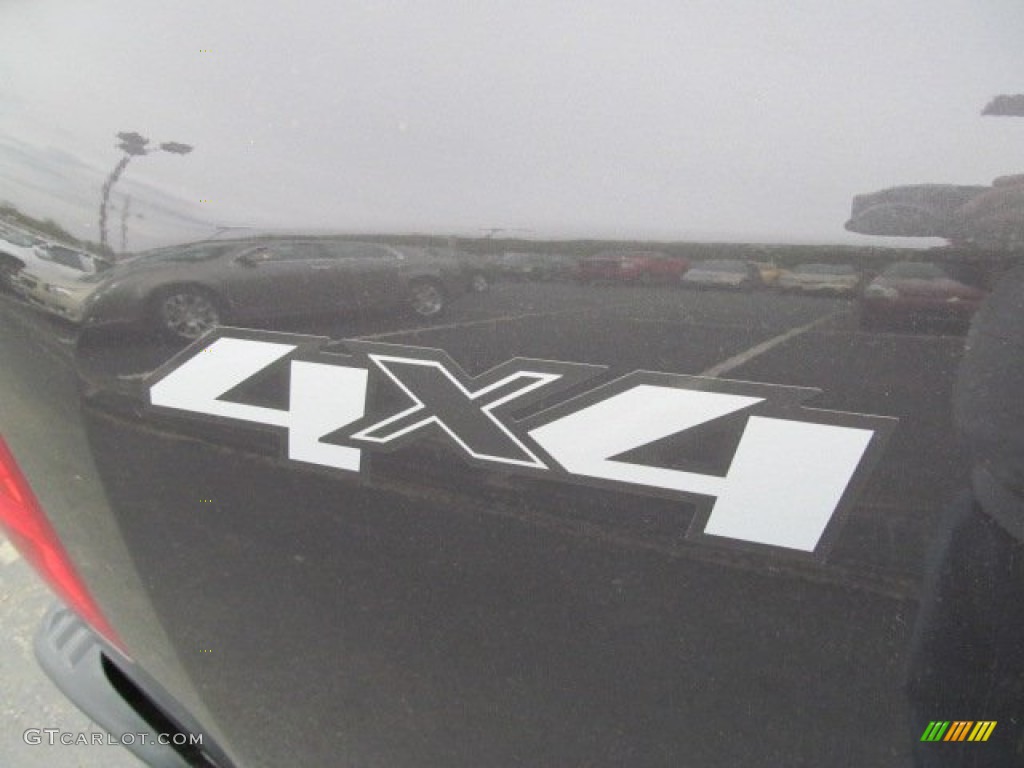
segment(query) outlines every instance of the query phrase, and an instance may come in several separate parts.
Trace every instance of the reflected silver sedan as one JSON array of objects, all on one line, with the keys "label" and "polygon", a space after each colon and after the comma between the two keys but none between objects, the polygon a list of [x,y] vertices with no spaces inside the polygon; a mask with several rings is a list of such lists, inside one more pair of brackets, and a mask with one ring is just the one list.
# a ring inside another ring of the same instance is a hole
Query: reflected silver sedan
[{"label": "reflected silver sedan", "polygon": [[83,300],[80,316],[87,326],[126,325],[154,327],[174,337],[191,341],[222,323],[257,321],[283,317],[341,314],[367,308],[409,312],[424,318],[440,315],[449,301],[467,290],[467,278],[456,256],[423,248],[335,240],[293,239],[205,243],[150,252],[95,277],[95,287]]}]

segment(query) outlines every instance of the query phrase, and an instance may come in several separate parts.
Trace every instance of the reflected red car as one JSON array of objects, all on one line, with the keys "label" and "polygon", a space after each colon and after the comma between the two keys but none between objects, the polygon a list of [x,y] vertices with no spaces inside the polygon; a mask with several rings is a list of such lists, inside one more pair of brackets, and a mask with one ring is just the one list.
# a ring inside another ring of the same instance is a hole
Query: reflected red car
[{"label": "reflected red car", "polygon": [[576,280],[581,283],[605,282],[654,283],[659,282],[676,283],[689,268],[690,264],[688,259],[652,251],[607,251],[579,260],[576,272]]},{"label": "reflected red car", "polygon": [[865,287],[860,304],[860,323],[862,327],[873,327],[927,320],[939,320],[965,324],[978,308],[987,294],[982,288],[953,278],[943,265],[926,262],[899,262],[889,266]]}]

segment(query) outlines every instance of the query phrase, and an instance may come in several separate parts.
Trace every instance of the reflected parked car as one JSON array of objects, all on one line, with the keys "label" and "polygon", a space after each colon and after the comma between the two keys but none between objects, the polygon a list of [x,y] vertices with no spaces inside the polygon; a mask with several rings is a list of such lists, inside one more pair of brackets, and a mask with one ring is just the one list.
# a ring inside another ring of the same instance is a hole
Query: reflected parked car
[{"label": "reflected parked car", "polygon": [[493,258],[472,253],[450,246],[429,246],[422,249],[432,257],[458,262],[462,273],[466,291],[481,293],[489,291],[495,281],[497,270]]},{"label": "reflected parked car", "polygon": [[253,322],[277,317],[339,314],[364,309],[401,309],[423,318],[440,315],[449,301],[466,291],[466,279],[458,258],[426,249],[347,241],[300,239],[203,243],[187,247],[153,252],[116,267],[98,279],[95,289],[86,297],[81,311],[83,322],[91,326],[119,324],[154,327],[175,338],[195,339],[224,322]]},{"label": "reflected parked car", "polygon": [[988,293],[977,286],[952,278],[949,269],[934,263],[907,261],[890,265],[864,288],[860,303],[860,325],[869,328],[927,319],[939,319],[965,324],[979,307]]},{"label": "reflected parked car", "polygon": [[571,258],[560,254],[532,252],[519,252],[509,251],[501,255],[497,261],[496,267],[498,272],[506,279],[518,281],[550,281],[568,278],[572,273],[574,264]]},{"label": "reflected parked car", "polygon": [[82,281],[86,277],[103,273],[112,266],[109,262],[84,251],[57,244],[46,244],[35,247],[25,266],[11,277],[12,288],[27,300],[48,311],[75,322],[81,320],[81,309],[84,299],[95,287],[94,281]]},{"label": "reflected parked car", "polygon": [[674,283],[679,281],[683,274],[689,269],[690,263],[688,259],[654,251],[605,251],[595,255],[581,259],[576,268],[576,280],[581,283],[606,282]]},{"label": "reflected parked car", "polygon": [[681,278],[681,284],[688,287],[715,287],[745,289],[752,289],[763,284],[760,270],[752,263],[741,260],[706,260],[693,265]]},{"label": "reflected parked car", "polygon": [[13,230],[3,229],[0,233],[0,290],[13,288],[13,277],[36,258],[34,251],[35,246],[42,241]]},{"label": "reflected parked car", "polygon": [[752,262],[757,269],[762,283],[767,286],[775,285],[781,272],[780,268],[776,265],[774,261],[757,261]]},{"label": "reflected parked car", "polygon": [[845,264],[809,263],[782,270],[777,279],[776,284],[780,290],[833,295],[851,295],[855,293],[860,283],[860,275],[853,265]]}]

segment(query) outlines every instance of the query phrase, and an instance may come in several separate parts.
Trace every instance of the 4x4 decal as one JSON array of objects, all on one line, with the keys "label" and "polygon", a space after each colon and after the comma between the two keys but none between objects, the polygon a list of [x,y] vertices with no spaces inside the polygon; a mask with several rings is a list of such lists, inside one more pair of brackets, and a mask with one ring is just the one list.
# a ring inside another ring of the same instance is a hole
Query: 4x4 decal
[{"label": "4x4 decal", "polygon": [[[391,450],[431,435],[448,440],[470,463],[495,469],[653,494],[712,501],[700,533],[813,553],[837,509],[845,503],[881,447],[894,419],[811,409],[801,406],[816,390],[639,371],[577,393],[607,370],[601,366],[516,358],[478,376],[469,376],[442,351],[362,341],[343,342],[344,353],[325,350],[327,339],[224,329],[190,347],[147,381],[151,404],[159,408],[284,430],[288,459],[351,472],[363,471],[363,450]],[[735,447],[721,472],[671,459],[638,457],[636,453],[699,433],[708,425],[736,434]],[[284,367],[288,375],[287,408],[275,408],[242,402],[231,393]],[[391,411],[372,412],[376,387],[391,388]],[[529,414],[540,402],[548,405]]]}]

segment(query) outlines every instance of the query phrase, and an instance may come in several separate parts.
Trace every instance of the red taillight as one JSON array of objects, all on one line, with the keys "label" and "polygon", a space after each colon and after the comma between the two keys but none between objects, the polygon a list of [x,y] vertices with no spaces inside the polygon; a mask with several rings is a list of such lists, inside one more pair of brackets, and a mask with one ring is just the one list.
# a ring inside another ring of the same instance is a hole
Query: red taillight
[{"label": "red taillight", "polygon": [[62,600],[108,640],[123,650],[122,643],[104,617],[74,568],[56,533],[43,513],[26,479],[20,470],[13,455],[4,440],[0,436],[0,524],[5,530],[11,542],[25,558],[43,577]]}]

